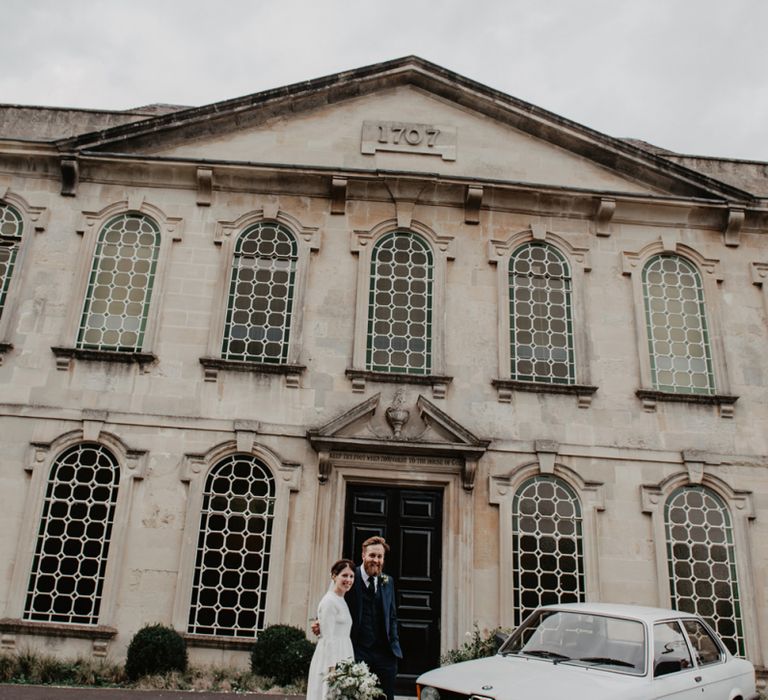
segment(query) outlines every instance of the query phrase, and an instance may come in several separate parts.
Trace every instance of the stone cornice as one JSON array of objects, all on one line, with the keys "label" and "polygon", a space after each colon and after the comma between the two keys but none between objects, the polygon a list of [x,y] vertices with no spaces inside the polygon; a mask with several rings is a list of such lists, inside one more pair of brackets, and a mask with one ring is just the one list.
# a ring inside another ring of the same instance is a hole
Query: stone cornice
[{"label": "stone cornice", "polygon": [[[156,180],[155,185],[175,189],[198,190],[200,168],[208,170],[215,179],[212,190],[227,192],[252,191],[253,187],[243,189],[238,179],[249,176],[260,181],[256,184],[274,194],[323,197],[332,202],[337,214],[341,205],[334,198],[334,182],[346,181],[344,189],[346,203],[357,201],[391,201],[384,182],[393,177],[414,182],[429,181],[436,185],[422,203],[466,208],[468,188],[483,189],[482,208],[500,211],[521,212],[581,220],[595,220],[602,201],[611,200],[614,208],[610,224],[639,223],[653,226],[723,230],[723,224],[732,209],[726,200],[716,197],[624,192],[611,190],[594,190],[523,181],[466,177],[407,171],[388,171],[332,166],[151,156],[140,154],[82,152],[77,153],[79,182],[101,182],[126,185],[135,184],[133,170],[140,167],[140,182],[145,185],[147,169],[156,166],[156,172],[165,178],[169,165],[179,170],[179,177]],[[744,215],[740,233],[763,233],[768,220],[768,200],[756,200],[739,204]],[[24,154],[25,161],[38,163],[33,175],[61,178],[60,157],[47,152],[37,157],[34,153]],[[669,208],[670,215],[656,221],[638,220],[634,208],[637,204]],[[0,159],[16,155],[4,150],[0,143]],[[108,178],[98,170],[101,166],[112,168]],[[371,183],[380,183],[382,192],[370,191]],[[696,211],[696,226],[690,225],[690,213]],[[238,175],[230,185],[226,180],[226,174]],[[40,157],[49,162],[47,169],[40,164]],[[296,175],[287,186],[286,174]]]}]

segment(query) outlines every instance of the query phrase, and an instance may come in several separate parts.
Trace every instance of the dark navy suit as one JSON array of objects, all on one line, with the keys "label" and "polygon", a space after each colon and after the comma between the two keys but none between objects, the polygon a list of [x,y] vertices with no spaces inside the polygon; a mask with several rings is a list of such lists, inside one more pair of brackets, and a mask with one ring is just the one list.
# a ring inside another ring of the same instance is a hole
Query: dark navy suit
[{"label": "dark navy suit", "polygon": [[393,700],[395,679],[397,672],[397,660],[403,658],[399,642],[394,583],[391,578],[384,575],[378,577],[378,584],[375,595],[366,589],[360,567],[355,569],[355,579],[352,587],[345,597],[352,619],[351,637],[356,661],[365,661],[380,679],[383,690],[389,700]]}]

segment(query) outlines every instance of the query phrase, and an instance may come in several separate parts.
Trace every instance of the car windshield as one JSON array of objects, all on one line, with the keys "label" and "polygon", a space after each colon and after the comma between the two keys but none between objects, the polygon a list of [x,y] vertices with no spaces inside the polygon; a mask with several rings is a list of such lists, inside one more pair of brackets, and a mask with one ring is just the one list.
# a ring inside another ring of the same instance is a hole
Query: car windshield
[{"label": "car windshield", "polygon": [[500,649],[502,655],[518,655],[541,658],[556,663],[570,663],[598,667],[604,670],[641,675],[645,673],[645,631],[642,622],[615,617],[568,611],[538,610],[515,631]]}]

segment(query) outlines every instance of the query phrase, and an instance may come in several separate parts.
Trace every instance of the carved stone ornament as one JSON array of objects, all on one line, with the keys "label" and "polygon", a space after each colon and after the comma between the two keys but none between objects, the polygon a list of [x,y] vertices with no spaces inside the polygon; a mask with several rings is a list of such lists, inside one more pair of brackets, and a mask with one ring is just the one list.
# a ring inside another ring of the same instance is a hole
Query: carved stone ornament
[{"label": "carved stone ornament", "polygon": [[392,403],[386,410],[385,414],[387,422],[392,429],[395,438],[400,438],[402,429],[407,422],[410,416],[410,411],[404,408],[405,397],[403,388],[399,388],[395,393]]}]

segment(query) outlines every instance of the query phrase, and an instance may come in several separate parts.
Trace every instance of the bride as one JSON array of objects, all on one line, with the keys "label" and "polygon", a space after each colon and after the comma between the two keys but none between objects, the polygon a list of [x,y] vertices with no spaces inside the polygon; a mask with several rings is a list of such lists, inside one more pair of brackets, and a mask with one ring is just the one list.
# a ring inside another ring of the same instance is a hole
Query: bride
[{"label": "bride", "polygon": [[321,634],[312,659],[309,672],[306,700],[325,700],[327,693],[327,684],[324,679],[327,673],[340,661],[347,658],[353,658],[354,654],[350,636],[352,621],[344,596],[354,584],[354,563],[347,559],[340,559],[331,568],[332,583],[329,590],[323,597],[318,606],[318,617]]}]

